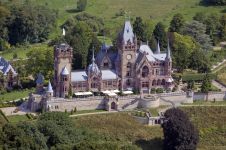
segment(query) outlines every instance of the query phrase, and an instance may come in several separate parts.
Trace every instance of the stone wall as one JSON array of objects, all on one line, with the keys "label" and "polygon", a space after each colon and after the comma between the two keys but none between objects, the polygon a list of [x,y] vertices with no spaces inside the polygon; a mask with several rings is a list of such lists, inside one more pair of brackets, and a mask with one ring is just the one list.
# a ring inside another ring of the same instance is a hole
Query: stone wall
[{"label": "stone wall", "polygon": [[209,92],[208,94],[206,93],[195,93],[193,99],[196,100],[203,100],[214,101],[214,99],[217,101],[221,101],[226,100],[226,92]]}]

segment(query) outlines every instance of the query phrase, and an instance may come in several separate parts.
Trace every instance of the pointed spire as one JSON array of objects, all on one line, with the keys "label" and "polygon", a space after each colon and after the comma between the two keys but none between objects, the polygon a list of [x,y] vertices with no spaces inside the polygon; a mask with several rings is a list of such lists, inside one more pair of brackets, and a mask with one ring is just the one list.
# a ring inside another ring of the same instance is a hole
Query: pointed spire
[{"label": "pointed spire", "polygon": [[47,89],[48,94],[49,93],[53,93],[52,85],[51,84],[50,79],[49,82]]},{"label": "pointed spire", "polygon": [[157,47],[156,54],[160,54],[161,53],[159,39],[157,42]]},{"label": "pointed spire", "polygon": [[171,52],[170,48],[169,39],[168,40],[167,53],[167,54],[166,58],[171,61],[172,60],[171,57]]},{"label": "pointed spire", "polygon": [[69,75],[69,71],[67,70],[66,65],[62,70],[61,75]]},{"label": "pointed spire", "polygon": [[94,52],[94,48],[93,46],[92,53],[93,53],[92,56],[92,64],[96,63],[95,62]]},{"label": "pointed spire", "polygon": [[62,31],[62,35],[65,36],[66,34],[65,28],[63,27]]}]

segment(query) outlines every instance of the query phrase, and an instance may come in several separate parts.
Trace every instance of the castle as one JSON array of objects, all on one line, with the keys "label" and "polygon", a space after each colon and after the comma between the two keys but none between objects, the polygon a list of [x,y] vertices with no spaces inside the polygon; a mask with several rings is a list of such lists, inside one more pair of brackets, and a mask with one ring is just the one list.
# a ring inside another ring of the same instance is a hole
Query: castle
[{"label": "castle", "polygon": [[[170,89],[174,86],[172,76],[171,78],[172,62],[169,41],[166,53],[161,53],[159,43],[155,52],[152,51],[148,45],[144,44],[139,45],[136,36],[133,31],[130,21],[126,21],[122,30],[119,34],[117,42],[117,52],[110,51],[110,46],[108,46],[104,43],[95,58],[93,52],[92,63],[84,70],[72,70],[73,49],[67,44],[63,43],[54,47],[54,76],[53,89],[50,81],[47,90],[43,90],[43,76],[39,75],[37,82],[37,93],[29,95],[28,108],[34,111],[43,108],[54,111],[55,110],[71,110],[76,107],[79,107],[76,109],[118,109],[122,108],[128,104],[135,103],[139,101],[137,97],[129,98],[120,102],[120,98],[113,91],[122,91],[132,93],[133,90],[137,90],[141,93],[150,93],[152,88],[157,88]],[[81,95],[99,93],[103,93],[107,91],[112,91],[108,95],[109,97],[95,97],[87,101],[75,99],[65,99],[71,93]]]},{"label": "castle", "polygon": [[70,46],[66,44],[62,44],[55,46],[54,55],[54,70],[55,74],[54,79],[54,83],[55,91],[54,95],[57,97],[64,97],[69,94],[69,90],[73,90],[73,93],[82,91],[86,91],[99,92],[107,90],[115,90],[115,89],[123,91],[126,90],[138,90],[146,93],[150,92],[150,88],[172,88],[173,84],[173,80],[171,76],[172,62],[169,45],[166,53],[161,53],[159,43],[158,44],[157,49],[154,54],[148,45],[140,45],[138,48],[138,42],[136,37],[131,26],[130,21],[126,21],[123,28],[122,32],[119,33],[117,44],[117,52],[109,51],[110,47],[105,44],[103,44],[95,59],[93,53],[92,63],[88,66],[86,70],[78,71],[72,69],[73,50]]}]

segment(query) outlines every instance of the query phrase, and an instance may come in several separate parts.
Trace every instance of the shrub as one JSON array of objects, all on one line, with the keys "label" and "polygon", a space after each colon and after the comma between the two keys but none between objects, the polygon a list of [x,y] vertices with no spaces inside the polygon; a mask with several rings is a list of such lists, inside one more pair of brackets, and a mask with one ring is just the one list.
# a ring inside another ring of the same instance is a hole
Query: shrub
[{"label": "shrub", "polygon": [[154,94],[156,93],[156,89],[155,88],[151,88],[151,93]]},{"label": "shrub", "polygon": [[156,91],[156,93],[163,93],[163,89],[161,88],[157,88]]}]

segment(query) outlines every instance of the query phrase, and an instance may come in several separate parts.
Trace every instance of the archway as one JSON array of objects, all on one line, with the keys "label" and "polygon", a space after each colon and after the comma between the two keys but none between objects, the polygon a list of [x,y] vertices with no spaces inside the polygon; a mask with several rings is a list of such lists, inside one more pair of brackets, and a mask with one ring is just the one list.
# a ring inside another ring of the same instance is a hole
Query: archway
[{"label": "archway", "polygon": [[111,110],[116,110],[117,108],[116,104],[117,103],[113,102],[111,104]]}]

